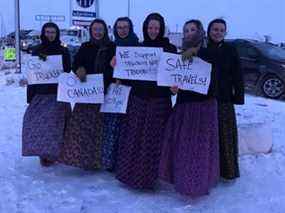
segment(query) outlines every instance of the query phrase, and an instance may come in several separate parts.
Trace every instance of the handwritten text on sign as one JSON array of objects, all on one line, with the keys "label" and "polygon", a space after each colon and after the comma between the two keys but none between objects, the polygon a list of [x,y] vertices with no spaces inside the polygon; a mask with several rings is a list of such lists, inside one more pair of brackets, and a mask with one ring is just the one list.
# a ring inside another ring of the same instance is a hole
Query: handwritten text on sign
[{"label": "handwritten text on sign", "polygon": [[58,83],[58,78],[63,71],[62,56],[60,55],[48,56],[46,61],[40,60],[38,56],[31,56],[29,55],[25,57],[25,62],[22,67],[23,71],[23,73],[27,76],[28,80],[28,84],[32,85],[33,84],[54,84]]},{"label": "handwritten text on sign", "polygon": [[167,53],[163,53],[161,57],[159,68],[158,77],[158,85],[163,86],[176,86],[183,90],[188,90],[207,95],[211,79],[211,72],[212,66],[208,63],[197,57],[193,57],[193,60],[182,61],[181,56],[176,54]]},{"label": "handwritten text on sign", "polygon": [[116,66],[114,72],[114,77],[120,79],[140,80],[151,81],[157,81],[157,73],[160,57],[162,52],[163,52],[162,48],[140,47],[118,47],[116,51]]},{"label": "handwritten text on sign", "polygon": [[86,82],[80,82],[80,81],[75,74],[71,73],[64,73],[60,75],[59,80],[57,99],[58,101],[72,103],[91,103],[95,104],[104,102],[104,92],[103,75],[101,74],[97,74],[87,75],[87,79]]},{"label": "handwritten text on sign", "polygon": [[108,89],[107,94],[105,97],[104,105],[103,103],[101,106],[100,112],[111,113],[126,113],[128,102],[129,95],[130,93],[131,87],[121,85],[111,84]]}]

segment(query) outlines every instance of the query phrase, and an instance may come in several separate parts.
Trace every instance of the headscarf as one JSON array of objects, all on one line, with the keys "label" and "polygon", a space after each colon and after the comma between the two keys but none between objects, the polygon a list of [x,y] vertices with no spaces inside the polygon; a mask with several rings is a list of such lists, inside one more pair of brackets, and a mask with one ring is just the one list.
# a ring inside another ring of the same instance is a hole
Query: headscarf
[{"label": "headscarf", "polygon": [[185,50],[189,49],[190,48],[199,46],[200,44],[204,45],[205,37],[205,31],[201,22],[202,21],[196,20],[189,20],[191,21],[187,21],[184,25],[183,30],[184,31],[186,26],[191,23],[195,24],[198,30],[190,41],[188,37],[188,39],[184,37],[182,43],[182,49]]},{"label": "headscarf", "polygon": [[[121,17],[117,19],[114,25],[113,30],[114,35],[115,39],[115,44],[119,46],[137,46],[139,44],[139,40],[137,36],[134,32],[134,29],[132,21],[127,17]],[[125,38],[121,38],[118,34],[117,29],[117,25],[119,21],[123,21],[128,22],[129,26],[129,33],[127,37]]]}]

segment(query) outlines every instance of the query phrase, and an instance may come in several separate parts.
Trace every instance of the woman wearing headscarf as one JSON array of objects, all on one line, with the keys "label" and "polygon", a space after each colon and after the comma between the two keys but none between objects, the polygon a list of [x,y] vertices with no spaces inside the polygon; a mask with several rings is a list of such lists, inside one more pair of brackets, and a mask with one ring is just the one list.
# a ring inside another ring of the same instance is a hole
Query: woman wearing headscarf
[{"label": "woman wearing headscarf", "polygon": [[234,106],[235,104],[240,105],[244,104],[244,89],[243,76],[240,67],[240,63],[238,54],[235,48],[224,41],[226,35],[227,25],[223,19],[216,19],[211,21],[207,29],[208,41],[207,54],[211,56],[217,73],[218,85],[218,107],[219,129],[220,162],[220,169],[221,177],[227,180],[238,178],[240,176],[238,160],[238,136],[236,118]]},{"label": "woman wearing headscarf", "polygon": [[[116,172],[117,179],[122,182],[133,188],[140,189],[154,189],[158,176],[158,169],[160,157],[162,137],[166,122],[172,109],[171,102],[171,93],[168,87],[157,86],[157,82],[145,81],[133,81],[128,105],[127,114],[122,120],[118,152],[118,156]],[[169,52],[176,53],[176,47],[169,42],[168,38],[164,38],[165,30],[165,24],[164,19],[159,13],[153,13],[148,15],[143,24],[143,30],[144,40],[141,46],[148,47],[152,47],[163,48],[164,51]]]},{"label": "woman wearing headscarf", "polygon": [[[62,147],[65,124],[71,108],[66,104],[57,102],[57,84],[35,84],[27,86],[27,101],[29,105],[24,116],[22,138],[23,145],[22,146],[22,151],[24,156],[39,156],[42,166],[48,166],[57,161]],[[70,56],[67,48],[63,47],[60,40],[60,31],[57,25],[53,23],[47,23],[43,25],[40,38],[42,43],[35,47],[32,53],[34,56],[38,56],[42,60],[46,60],[47,56],[58,55],[62,55],[63,72],[70,72],[71,68],[70,60]]]},{"label": "woman wearing headscarf", "polygon": [[[217,102],[215,98],[215,88],[216,82],[214,69],[211,73],[211,81],[207,96],[205,95],[190,91],[179,90],[175,87],[171,88],[172,92],[177,93],[177,99],[176,104],[167,124],[164,137],[163,147],[160,165],[160,178],[165,181],[174,184],[176,191],[184,195],[190,196],[193,198],[207,194],[211,188],[218,182],[219,176],[218,120],[217,115]],[[198,20],[191,20],[185,23],[183,30],[184,37],[183,40],[183,50],[182,54],[190,52],[195,48],[199,51],[204,48],[203,46],[205,34],[202,23]],[[200,54],[199,57],[207,61],[208,59],[206,55]]]},{"label": "woman wearing headscarf", "polygon": [[[103,140],[102,147],[102,167],[110,171],[112,171],[115,169],[118,143],[119,138],[121,118],[125,115],[110,113],[105,113],[104,116]],[[116,20],[114,27],[114,32],[115,42],[116,46],[139,46],[139,40],[137,36],[134,32],[133,25],[132,21],[127,17],[121,17]],[[130,85],[131,82],[126,80],[121,80],[117,82],[123,85]]]},{"label": "woman wearing headscarf", "polygon": [[[82,168],[88,170],[92,170],[101,168],[101,156],[103,128],[103,113],[100,113],[100,104],[84,104],[80,103],[75,105],[71,118],[68,123],[66,128],[64,145],[61,160],[64,164]],[[110,65],[110,61],[115,53],[115,44],[109,40],[106,23],[100,19],[95,19],[90,26],[90,41],[82,44],[74,59],[73,69],[80,80],[84,82],[86,79],[86,75],[91,74],[103,74],[104,78],[104,84],[105,92],[112,80],[112,73],[113,69]]]}]

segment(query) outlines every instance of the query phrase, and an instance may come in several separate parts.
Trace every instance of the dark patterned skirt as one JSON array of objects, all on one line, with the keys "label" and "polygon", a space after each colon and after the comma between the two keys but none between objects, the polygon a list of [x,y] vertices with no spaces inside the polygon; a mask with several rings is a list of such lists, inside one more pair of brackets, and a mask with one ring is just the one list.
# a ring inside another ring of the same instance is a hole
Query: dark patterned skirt
[{"label": "dark patterned skirt", "polygon": [[58,160],[59,155],[62,147],[63,142],[64,132],[66,121],[70,114],[70,107],[68,104],[57,102],[56,95],[36,95],[33,99],[29,105],[25,113],[23,122],[22,139],[22,152],[23,156],[38,156],[44,158],[48,160],[54,161]]},{"label": "dark patterned skirt", "polygon": [[116,171],[116,176],[118,180],[133,188],[140,189],[153,189],[156,183],[158,176],[158,172],[161,150],[162,138],[167,120],[171,112],[171,99],[151,99],[145,100],[134,96],[130,96],[128,107],[127,114],[122,120],[118,151],[118,155]]},{"label": "dark patterned skirt", "polygon": [[216,185],[220,176],[219,171],[219,153],[218,130],[217,105],[216,100],[212,99],[208,101],[179,104],[176,105],[167,125],[163,144],[164,144],[161,157],[160,166],[160,178],[163,180],[174,184],[176,191],[184,195],[188,195],[194,198],[200,196],[208,194],[211,187]]},{"label": "dark patterned skirt", "polygon": [[63,147],[60,161],[64,164],[89,170],[99,169],[101,167],[100,163],[101,159],[101,150],[103,127],[103,113],[100,113],[100,105],[96,104],[76,104],[71,116],[67,124],[65,134]]},{"label": "dark patterned skirt", "polygon": [[234,179],[240,177],[238,158],[238,135],[236,119],[235,111],[233,103],[218,103],[218,109],[219,129],[219,133],[220,155],[220,169],[221,177],[228,179]]},{"label": "dark patterned skirt", "polygon": [[111,169],[112,171],[115,167],[117,155],[117,150],[120,131],[120,127],[121,119],[123,115],[119,114],[109,113],[105,113],[104,116],[103,138],[102,147],[102,157],[101,161],[102,165],[102,168],[107,169]]}]

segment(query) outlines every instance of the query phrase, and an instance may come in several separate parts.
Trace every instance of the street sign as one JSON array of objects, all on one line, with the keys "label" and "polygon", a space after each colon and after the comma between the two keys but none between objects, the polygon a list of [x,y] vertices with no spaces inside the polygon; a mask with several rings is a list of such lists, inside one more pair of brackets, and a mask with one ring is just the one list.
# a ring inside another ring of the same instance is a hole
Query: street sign
[{"label": "street sign", "polygon": [[92,21],[97,17],[98,17],[98,0],[72,0],[71,11],[71,21],[72,25],[79,26],[89,26]]},{"label": "street sign", "polygon": [[16,49],[14,48],[5,48],[4,51],[4,60],[7,61],[15,61],[16,59]]},{"label": "street sign", "polygon": [[49,21],[60,22],[64,22],[65,20],[65,16],[59,15],[36,15],[35,18],[36,21]]}]

